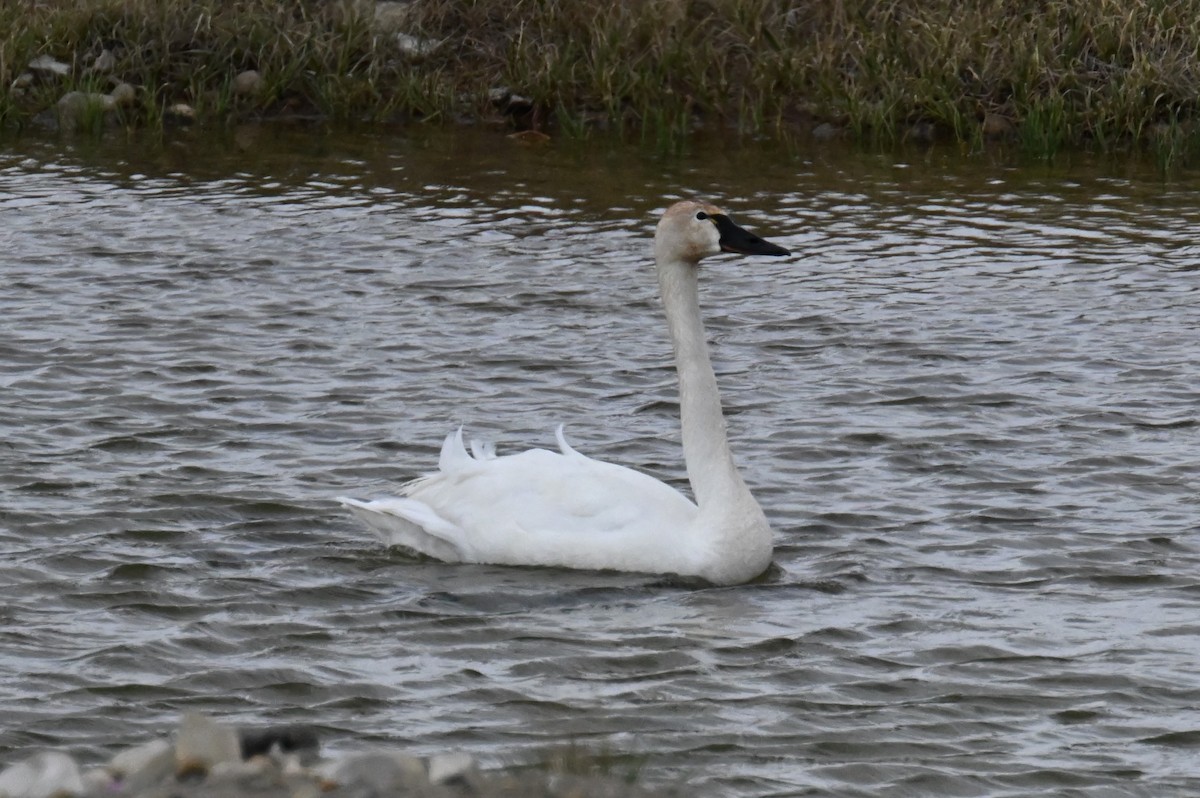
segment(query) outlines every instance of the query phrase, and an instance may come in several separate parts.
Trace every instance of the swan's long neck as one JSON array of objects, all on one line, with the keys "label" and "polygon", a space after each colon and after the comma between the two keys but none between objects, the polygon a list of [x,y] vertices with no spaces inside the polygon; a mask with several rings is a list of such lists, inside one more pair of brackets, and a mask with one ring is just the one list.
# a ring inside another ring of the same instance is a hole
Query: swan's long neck
[{"label": "swan's long neck", "polygon": [[660,252],[657,256],[658,274],[662,298],[674,347],[679,383],[683,453],[696,504],[702,509],[711,505],[728,506],[751,496],[735,466],[728,442],[717,382],[709,356],[699,305],[697,265],[665,255]]}]

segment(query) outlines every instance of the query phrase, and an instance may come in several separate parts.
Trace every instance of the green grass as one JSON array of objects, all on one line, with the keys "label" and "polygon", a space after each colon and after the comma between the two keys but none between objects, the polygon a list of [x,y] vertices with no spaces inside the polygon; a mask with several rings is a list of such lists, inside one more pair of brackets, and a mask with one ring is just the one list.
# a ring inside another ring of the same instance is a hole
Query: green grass
[{"label": "green grass", "polygon": [[[1169,165],[1189,161],[1200,146],[1200,0],[480,0],[414,0],[401,22],[391,29],[378,25],[371,0],[45,0],[0,5],[0,122],[23,126],[69,90],[99,79],[83,72],[104,45],[117,45],[118,64],[112,76],[138,86],[140,103],[123,116],[129,126],[162,126],[168,105],[192,104],[202,124],[223,124],[255,116],[302,116],[357,123],[475,120],[584,138],[599,127],[662,149],[679,149],[700,129],[781,138],[804,135],[820,122],[833,122],[861,140],[887,146],[908,139],[917,128],[974,149],[990,142],[980,126],[986,116],[1011,122],[1010,145],[1043,157],[1074,146],[1106,151],[1145,150]],[[20,93],[7,88],[40,53],[73,64],[70,78],[39,83]],[[510,118],[487,101],[488,90],[504,85],[533,101],[535,111]],[[260,71],[265,85],[255,97],[234,96],[232,78],[246,68]],[[395,33],[442,43],[430,52],[407,54]]]}]

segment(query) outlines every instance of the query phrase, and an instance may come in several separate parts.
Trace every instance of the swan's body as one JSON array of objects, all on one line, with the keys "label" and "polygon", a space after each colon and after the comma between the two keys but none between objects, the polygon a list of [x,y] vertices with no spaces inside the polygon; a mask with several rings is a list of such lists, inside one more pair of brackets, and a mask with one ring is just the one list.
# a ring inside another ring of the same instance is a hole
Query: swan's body
[{"label": "swan's body", "polygon": [[559,452],[535,449],[502,458],[475,444],[468,454],[460,430],[445,439],[437,472],[404,486],[403,497],[364,502],[350,498],[340,500],[390,545],[400,545],[444,561],[602,569],[697,576],[718,584],[736,584],[755,578],[768,567],[772,554],[772,532],[761,510],[738,473],[728,446],[716,380],[708,355],[698,301],[698,260],[721,251],[786,256],[787,251],[746,233],[714,206],[688,201],[671,205],[658,224],[655,237],[655,260],[679,375],[683,450],[695,503],[673,488],[641,472],[585,457],[572,449],[558,431]]}]

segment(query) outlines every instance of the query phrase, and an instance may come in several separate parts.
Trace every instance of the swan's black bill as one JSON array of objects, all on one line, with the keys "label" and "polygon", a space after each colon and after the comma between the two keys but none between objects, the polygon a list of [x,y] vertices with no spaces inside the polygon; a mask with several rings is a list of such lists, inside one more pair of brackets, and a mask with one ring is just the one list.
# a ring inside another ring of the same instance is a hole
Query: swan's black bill
[{"label": "swan's black bill", "polygon": [[741,254],[783,256],[790,255],[788,250],[765,240],[736,225],[729,217],[722,214],[712,214],[708,217],[713,220],[719,231],[719,243],[722,251]]}]

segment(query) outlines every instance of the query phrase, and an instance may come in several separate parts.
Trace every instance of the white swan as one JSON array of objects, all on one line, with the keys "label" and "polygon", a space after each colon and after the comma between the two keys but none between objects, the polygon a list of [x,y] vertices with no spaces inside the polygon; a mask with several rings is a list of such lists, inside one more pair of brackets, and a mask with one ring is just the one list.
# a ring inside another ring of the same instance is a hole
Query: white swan
[{"label": "white swan", "polygon": [[720,209],[708,204],[684,200],[669,207],[657,225],[654,248],[661,293],[673,343],[679,381],[683,452],[696,504],[671,487],[638,471],[588,458],[571,449],[558,429],[559,453],[538,449],[503,457],[473,443],[470,455],[464,446],[461,429],[445,438],[437,472],[405,485],[402,497],[365,502],[346,497],[339,500],[390,545],[403,546],[444,561],[600,569],[695,576],[717,584],[738,584],[759,576],[772,558],[772,533],[764,514],[739,475],[729,448],[716,380],[708,354],[698,300],[699,260],[723,252],[786,256],[789,251],[761,239],[734,224]]}]

